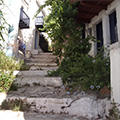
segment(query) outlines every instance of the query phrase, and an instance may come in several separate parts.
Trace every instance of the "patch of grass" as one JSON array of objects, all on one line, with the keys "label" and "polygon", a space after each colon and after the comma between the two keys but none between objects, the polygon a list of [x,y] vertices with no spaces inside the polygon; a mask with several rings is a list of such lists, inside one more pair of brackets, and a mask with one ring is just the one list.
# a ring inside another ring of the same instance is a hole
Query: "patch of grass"
[{"label": "patch of grass", "polygon": [[22,71],[29,70],[30,69],[30,65],[27,65],[24,61],[21,65],[20,70]]},{"label": "patch of grass", "polygon": [[30,105],[31,104],[29,104],[25,101],[20,99],[16,99],[14,100],[5,100],[2,104],[0,108],[0,109],[7,110],[20,111],[29,111]]}]

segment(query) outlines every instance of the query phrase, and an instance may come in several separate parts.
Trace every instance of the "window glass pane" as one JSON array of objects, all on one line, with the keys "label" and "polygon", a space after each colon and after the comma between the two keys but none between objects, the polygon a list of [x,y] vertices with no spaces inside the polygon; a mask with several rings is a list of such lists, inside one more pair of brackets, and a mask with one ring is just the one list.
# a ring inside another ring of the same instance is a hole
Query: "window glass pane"
[{"label": "window glass pane", "polygon": [[110,29],[110,36],[111,44],[112,44],[118,41],[117,28],[117,22],[116,15],[116,11],[115,11],[109,15],[109,19]]},{"label": "window glass pane", "polygon": [[97,45],[97,52],[101,51],[103,47],[103,34],[102,21],[96,25],[96,36],[98,40]]}]

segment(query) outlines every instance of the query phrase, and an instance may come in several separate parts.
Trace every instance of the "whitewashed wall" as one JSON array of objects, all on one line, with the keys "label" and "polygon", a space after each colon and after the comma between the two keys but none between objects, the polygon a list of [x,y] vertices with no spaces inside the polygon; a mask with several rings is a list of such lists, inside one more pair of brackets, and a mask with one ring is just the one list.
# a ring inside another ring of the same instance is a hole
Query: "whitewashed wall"
[{"label": "whitewashed wall", "polygon": [[[104,10],[99,13],[97,17],[96,15],[91,21],[91,23],[86,25],[87,27],[85,28],[89,29],[87,28],[92,28],[92,35],[95,36],[96,36],[96,24],[100,22],[102,19],[103,25],[102,23],[103,27],[103,33],[104,45],[105,47],[109,45],[110,45],[110,52],[111,69],[111,99],[118,103],[120,103],[120,0],[116,0],[110,4],[107,9],[108,10]],[[109,14],[113,12],[115,10],[116,10],[117,22],[118,41],[118,42],[115,43],[111,45],[110,44],[110,36],[109,19]],[[96,43],[91,43],[93,44],[92,46],[92,50],[91,48],[90,54],[94,56],[95,55],[97,50],[96,49]]]},{"label": "whitewashed wall", "polygon": [[[13,27],[13,31],[9,34],[9,38],[8,39],[8,35],[4,34],[4,37],[6,42],[4,43],[5,49],[4,48],[5,52],[7,52],[6,54],[17,56],[17,52],[16,52],[18,48],[17,45],[17,40],[18,30],[19,18],[20,8],[19,10],[21,3],[19,0],[9,2],[8,0],[4,0],[5,6],[4,4],[2,11],[3,9],[3,13],[7,23],[11,26]],[[6,26],[7,30],[6,33],[8,33],[9,26],[7,24]],[[10,49],[7,49],[7,44],[9,45]]]}]

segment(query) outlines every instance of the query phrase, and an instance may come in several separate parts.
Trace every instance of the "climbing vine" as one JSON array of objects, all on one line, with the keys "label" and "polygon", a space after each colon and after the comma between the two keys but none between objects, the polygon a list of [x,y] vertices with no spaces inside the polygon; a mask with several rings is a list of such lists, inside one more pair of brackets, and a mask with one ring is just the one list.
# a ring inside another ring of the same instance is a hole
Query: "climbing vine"
[{"label": "climbing vine", "polygon": [[109,65],[109,58],[108,56],[103,59],[103,52],[98,54],[97,56],[93,57],[89,55],[89,52],[91,48],[91,41],[95,42],[96,40],[91,36],[87,36],[85,39],[83,36],[84,25],[82,23],[78,23],[75,18],[76,18],[77,12],[77,8],[78,2],[72,3],[68,0],[46,0],[45,4],[41,6],[38,12],[38,13],[45,7],[50,5],[50,9],[51,13],[45,18],[45,23],[44,28],[48,34],[52,41],[52,45],[54,54],[58,56],[60,61],[60,63],[59,67],[57,71],[48,72],[48,75],[51,76],[55,75],[56,76],[61,76],[64,83],[67,83],[69,86],[74,87],[79,86],[83,89],[85,90],[87,89],[91,89],[91,86],[94,86],[95,89],[101,88],[105,86],[109,86],[109,79],[110,74]]}]

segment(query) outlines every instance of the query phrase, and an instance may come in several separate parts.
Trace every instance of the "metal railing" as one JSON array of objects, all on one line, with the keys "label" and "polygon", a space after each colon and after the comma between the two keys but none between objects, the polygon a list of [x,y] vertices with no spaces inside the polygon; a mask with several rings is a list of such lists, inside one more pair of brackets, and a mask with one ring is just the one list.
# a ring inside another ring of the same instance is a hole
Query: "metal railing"
[{"label": "metal railing", "polygon": [[23,8],[21,8],[20,17],[20,27],[23,28],[21,27],[25,28],[29,28],[30,23],[30,19],[26,13],[24,12]]}]

